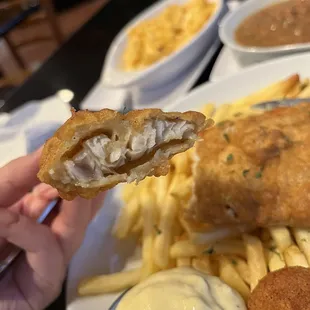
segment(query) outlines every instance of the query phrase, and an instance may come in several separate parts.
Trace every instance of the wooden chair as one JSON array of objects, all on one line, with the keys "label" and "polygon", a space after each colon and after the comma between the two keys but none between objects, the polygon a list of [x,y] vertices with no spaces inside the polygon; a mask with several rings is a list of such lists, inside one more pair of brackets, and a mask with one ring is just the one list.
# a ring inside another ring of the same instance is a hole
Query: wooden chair
[{"label": "wooden chair", "polygon": [[[56,16],[55,15],[52,0],[0,0],[0,13],[4,12],[3,16],[7,15],[7,19],[6,24],[8,28],[6,29],[4,23],[4,30],[1,37],[5,40],[6,44],[9,49],[12,56],[21,69],[25,70],[26,66],[18,51],[22,47],[29,44],[38,42],[40,41],[54,39],[58,46],[63,42],[63,35],[58,25]],[[38,36],[31,38],[31,40],[26,41],[16,44],[10,39],[10,33],[13,29],[28,28],[43,22],[46,22],[49,26],[51,32],[50,36]],[[0,18],[1,25],[3,28],[3,19]]]},{"label": "wooden chair", "polygon": [[0,89],[7,88],[12,88],[16,87],[22,83],[30,74],[30,72],[26,70],[21,71],[16,74],[8,76],[5,76],[5,75],[1,69],[0,70]]}]

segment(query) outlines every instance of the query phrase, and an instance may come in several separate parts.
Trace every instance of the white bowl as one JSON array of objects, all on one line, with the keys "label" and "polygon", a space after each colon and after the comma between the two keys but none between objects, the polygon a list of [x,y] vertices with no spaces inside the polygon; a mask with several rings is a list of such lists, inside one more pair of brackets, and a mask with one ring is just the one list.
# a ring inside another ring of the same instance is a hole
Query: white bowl
[{"label": "white bowl", "polygon": [[135,86],[146,89],[155,88],[159,87],[167,83],[191,66],[198,58],[203,56],[211,46],[218,34],[218,23],[220,19],[226,13],[227,8],[223,0],[214,0],[218,5],[213,15],[206,23],[203,27],[190,41],[177,51],[148,67],[142,70],[127,72],[123,70],[120,65],[122,56],[126,45],[128,30],[143,20],[151,18],[158,15],[167,6],[173,4],[183,4],[189,0],[163,0],[150,7],[140,14],[122,29],[113,41],[107,54],[101,79],[102,83],[108,87],[130,87]]},{"label": "white bowl", "polygon": [[243,66],[245,66],[281,56],[310,50],[310,43],[286,45],[274,47],[248,47],[240,45],[235,39],[235,31],[240,24],[245,18],[266,7],[286,0],[248,0],[237,9],[231,12],[224,17],[220,25],[219,32],[222,42],[231,49],[238,62]]}]

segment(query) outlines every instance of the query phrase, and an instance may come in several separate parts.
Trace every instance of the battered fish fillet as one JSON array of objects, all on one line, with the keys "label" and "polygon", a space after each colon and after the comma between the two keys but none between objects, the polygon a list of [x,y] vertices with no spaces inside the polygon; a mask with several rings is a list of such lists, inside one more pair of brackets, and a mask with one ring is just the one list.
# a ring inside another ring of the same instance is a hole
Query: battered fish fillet
[{"label": "battered fish fillet", "polygon": [[215,225],[231,225],[248,224],[259,226],[285,225],[299,227],[310,227],[310,104],[303,103],[297,106],[286,108],[280,108],[243,119],[221,123],[214,127],[201,133],[201,140],[196,145],[196,161],[194,169],[194,189],[187,216],[199,222]]},{"label": "battered fish fillet", "polygon": [[270,273],[261,280],[250,296],[248,302],[248,309],[251,310],[310,310],[310,271],[308,268],[300,267],[289,267],[291,268],[286,268]]},{"label": "battered fish fillet", "polygon": [[197,112],[175,113],[165,113],[160,110],[154,109],[135,111],[130,112],[124,115],[115,111],[105,109],[98,112],[80,111],[76,113],[66,122],[44,146],[38,176],[40,180],[58,189],[61,197],[70,200],[78,195],[85,198],[92,198],[100,192],[108,189],[121,182],[128,182],[139,181],[148,176],[156,176],[165,175],[169,168],[169,158],[192,147],[197,139],[197,134],[208,125],[203,115]]}]

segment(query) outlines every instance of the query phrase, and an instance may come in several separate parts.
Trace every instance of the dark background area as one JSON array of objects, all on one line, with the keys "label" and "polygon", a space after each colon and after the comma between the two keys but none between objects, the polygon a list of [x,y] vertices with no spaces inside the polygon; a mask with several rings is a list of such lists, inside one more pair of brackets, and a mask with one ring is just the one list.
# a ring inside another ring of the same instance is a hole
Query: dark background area
[{"label": "dark background area", "polygon": [[54,0],[54,4],[56,11],[62,11],[66,9],[70,8],[80,3],[90,1],[92,0]]}]

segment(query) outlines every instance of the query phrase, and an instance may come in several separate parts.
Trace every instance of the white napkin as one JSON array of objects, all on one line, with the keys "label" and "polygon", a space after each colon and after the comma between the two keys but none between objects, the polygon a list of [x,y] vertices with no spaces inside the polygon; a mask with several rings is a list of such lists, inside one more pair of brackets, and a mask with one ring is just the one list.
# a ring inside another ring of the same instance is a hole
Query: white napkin
[{"label": "white napkin", "polygon": [[52,136],[57,129],[71,116],[70,108],[69,104],[61,100],[59,96],[56,95],[40,101],[32,101],[26,104],[9,114],[5,113],[0,114],[0,167],[4,165],[13,159],[24,155],[35,150],[43,144],[48,138]]},{"label": "white napkin", "polygon": [[120,111],[124,109],[124,108],[127,103],[129,95],[129,90],[121,88],[117,89],[108,88],[103,85],[101,81],[98,81],[94,86],[89,92],[87,96],[86,96],[81,104],[81,109],[85,110],[86,109],[93,111],[98,111],[102,109],[107,108]]},{"label": "white napkin", "polygon": [[227,1],[227,4],[230,11],[237,10],[235,9],[239,8],[240,4],[241,6],[243,2],[246,2],[243,0],[231,0]]}]

